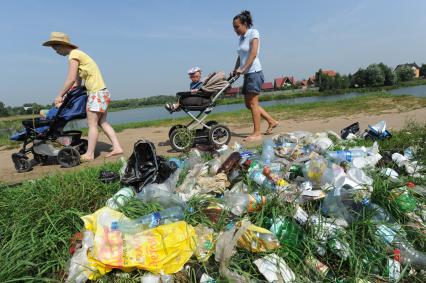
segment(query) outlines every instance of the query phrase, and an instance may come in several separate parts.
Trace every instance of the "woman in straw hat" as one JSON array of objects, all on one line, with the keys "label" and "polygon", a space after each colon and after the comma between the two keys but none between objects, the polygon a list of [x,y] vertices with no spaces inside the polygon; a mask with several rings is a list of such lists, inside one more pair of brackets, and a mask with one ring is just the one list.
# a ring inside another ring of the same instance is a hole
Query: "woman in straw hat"
[{"label": "woman in straw hat", "polygon": [[59,55],[68,56],[69,65],[67,77],[63,86],[55,100],[55,104],[61,103],[65,94],[75,85],[80,85],[82,80],[84,80],[88,95],[88,99],[86,111],[89,130],[88,133],[88,148],[86,153],[80,157],[82,161],[89,161],[94,159],[94,154],[96,145],[98,138],[98,124],[103,130],[112,143],[112,151],[105,156],[108,157],[124,153],[119,142],[117,136],[114,130],[106,120],[108,106],[110,102],[110,94],[104,83],[101,73],[95,61],[75,45],[71,43],[69,37],[65,33],[59,32],[52,32],[49,40],[43,43],[43,46],[48,46],[53,48]]}]

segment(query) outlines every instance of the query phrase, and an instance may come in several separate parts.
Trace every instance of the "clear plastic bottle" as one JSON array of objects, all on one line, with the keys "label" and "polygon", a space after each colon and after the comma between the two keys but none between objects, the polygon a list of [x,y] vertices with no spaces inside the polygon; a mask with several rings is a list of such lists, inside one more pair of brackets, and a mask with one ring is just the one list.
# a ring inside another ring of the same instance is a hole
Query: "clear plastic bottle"
[{"label": "clear plastic bottle", "polygon": [[386,243],[401,251],[402,263],[409,264],[418,269],[426,270],[426,253],[415,249],[401,234],[403,231],[401,227],[386,210],[375,204],[365,200],[359,202],[355,202],[355,198],[354,191],[342,188],[340,192],[336,194],[332,190],[327,196],[322,205],[323,212],[332,216],[344,218],[349,224],[356,218],[362,216],[362,206],[372,213],[372,220],[377,226],[376,235],[382,239]]},{"label": "clear plastic bottle", "polygon": [[153,202],[159,203],[162,207],[167,208],[178,206],[184,209],[186,208],[186,203],[177,195],[168,191],[161,189],[160,184],[153,183],[143,188],[141,192],[137,194],[136,197],[146,203]]},{"label": "clear plastic bottle", "polygon": [[135,193],[133,189],[129,187],[126,187],[122,188],[118,191],[110,198],[107,200],[106,205],[107,206],[112,209],[117,209],[121,206],[122,206],[131,198],[135,196]]},{"label": "clear plastic bottle", "polygon": [[251,194],[243,193],[233,193],[226,191],[224,195],[224,199],[225,207],[229,210],[235,215],[241,215],[245,212],[251,212],[259,210],[266,202],[266,196],[261,196],[256,192]]},{"label": "clear plastic bottle", "polygon": [[183,208],[176,206],[172,207],[134,219],[126,221],[115,221],[111,223],[111,230],[118,230],[124,233],[132,234],[140,232],[149,229],[154,228],[160,225],[178,221],[184,218]]},{"label": "clear plastic bottle", "polygon": [[384,224],[380,224],[377,229],[376,234],[384,241],[388,244],[400,250],[401,258],[401,262],[404,264],[411,264],[414,268],[419,269],[426,270],[426,253],[421,251],[416,250],[411,244],[400,235],[388,226]]},{"label": "clear plastic bottle", "polygon": [[261,187],[273,190],[275,190],[275,186],[274,182],[269,179],[268,178],[268,177],[263,174],[263,171],[257,169],[252,171],[251,171],[249,175],[249,178]]},{"label": "clear plastic bottle", "polygon": [[353,150],[344,150],[332,151],[328,151],[326,155],[331,159],[336,162],[339,163],[346,161],[350,162],[355,158],[368,156],[368,152],[361,149],[355,149]]},{"label": "clear plastic bottle", "polygon": [[262,159],[265,164],[269,164],[271,163],[275,156],[274,149],[274,144],[272,139],[271,138],[267,138],[263,140],[262,158]]}]

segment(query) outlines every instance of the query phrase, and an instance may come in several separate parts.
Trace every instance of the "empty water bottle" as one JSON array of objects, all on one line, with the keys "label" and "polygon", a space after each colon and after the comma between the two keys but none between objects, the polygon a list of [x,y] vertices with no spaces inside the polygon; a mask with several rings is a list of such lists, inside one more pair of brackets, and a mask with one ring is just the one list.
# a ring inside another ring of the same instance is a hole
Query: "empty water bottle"
[{"label": "empty water bottle", "polygon": [[249,177],[250,179],[260,186],[264,188],[273,190],[275,189],[275,185],[273,181],[267,178],[268,177],[263,174],[263,171],[257,169],[250,172]]},{"label": "empty water bottle", "polygon": [[332,151],[328,151],[326,155],[332,160],[337,163],[340,163],[346,161],[351,162],[354,158],[361,157],[365,157],[369,154],[365,151],[361,149],[355,149],[353,150],[344,150]]},{"label": "empty water bottle", "polygon": [[178,206],[184,209],[186,208],[186,203],[177,195],[166,190],[161,189],[161,184],[154,183],[144,187],[140,193],[138,193],[136,197],[146,203],[153,202],[159,203],[162,207],[167,208]]},{"label": "empty water bottle", "polygon": [[143,216],[136,219],[124,221],[115,221],[111,223],[111,230],[118,230],[124,233],[132,234],[140,232],[149,229],[154,228],[160,225],[178,221],[183,219],[184,217],[183,209],[180,207],[171,207],[166,209]]},{"label": "empty water bottle", "polygon": [[135,193],[133,189],[129,187],[125,187],[123,188],[122,188],[117,192],[110,198],[107,200],[106,205],[112,209],[118,209],[119,207],[124,205],[130,198],[134,197]]},{"label": "empty water bottle", "polygon": [[267,138],[263,140],[262,158],[262,159],[265,164],[269,164],[273,160],[275,156],[274,149],[274,144],[272,139],[271,138]]}]

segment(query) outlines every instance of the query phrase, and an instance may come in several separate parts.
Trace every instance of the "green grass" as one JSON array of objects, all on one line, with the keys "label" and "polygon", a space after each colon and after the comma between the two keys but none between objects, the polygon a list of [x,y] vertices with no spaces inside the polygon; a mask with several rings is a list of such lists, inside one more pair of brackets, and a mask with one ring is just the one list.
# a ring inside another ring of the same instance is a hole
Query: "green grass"
[{"label": "green grass", "polygon": [[[0,184],[0,282],[56,282],[64,280],[65,273],[70,256],[69,249],[71,236],[84,227],[80,217],[91,213],[104,206],[106,200],[114,194],[120,187],[119,183],[103,184],[97,180],[100,170],[105,169],[118,171],[120,163],[114,163],[95,168],[86,168],[74,173],[58,174],[11,187]],[[308,282],[314,280],[325,282],[353,282],[357,279],[364,278],[374,282],[376,274],[384,277],[387,261],[387,254],[385,245],[374,236],[375,229],[367,213],[363,218],[356,221],[346,230],[346,234],[339,234],[338,238],[349,245],[351,255],[348,260],[342,260],[328,249],[326,255],[316,257],[331,268],[334,279],[322,279],[306,269],[303,260],[306,255],[315,255],[316,243],[314,230],[300,227],[303,233],[303,240],[299,246],[291,245],[284,245],[274,252],[285,259],[298,278],[298,282]],[[421,251],[426,251],[426,234],[408,227],[409,217],[398,209],[390,197],[389,190],[396,186],[373,171],[374,185],[372,201],[387,209],[405,229],[408,239]],[[385,157],[389,152],[400,151],[409,146],[417,148],[416,159],[426,163],[426,125],[411,123],[400,132],[393,132],[393,138],[379,143],[381,152]],[[194,208],[193,212],[187,212],[185,220],[192,225],[203,224],[212,228],[217,232],[223,231],[228,223],[237,221],[243,217],[235,217],[223,211],[217,223],[212,223],[202,210],[213,202],[222,202],[221,199],[210,196],[197,196],[188,201],[188,206]],[[264,226],[267,219],[284,216],[291,219],[295,209],[293,205],[272,197],[259,212],[246,215],[255,225]],[[257,282],[263,280],[253,261],[264,254],[253,254],[243,249],[237,249],[237,253],[231,258],[230,268]],[[120,209],[128,217],[137,217],[161,209],[157,203],[144,204],[134,200]],[[120,272],[113,272],[101,278],[97,282],[140,282],[140,276],[144,271],[137,271],[124,275]],[[221,278],[213,255],[203,267],[212,278]],[[426,179],[414,179],[403,174],[400,169],[390,163],[387,165],[402,173],[401,184],[407,181],[413,181],[419,185],[426,185]],[[311,215],[319,213],[319,201],[303,204],[303,209]],[[409,275],[405,269],[402,282],[425,282],[421,274]],[[359,145],[371,146],[371,142],[360,141],[348,143],[352,146]],[[191,282],[184,273],[179,273],[179,282]],[[425,200],[417,196],[418,205],[426,205]],[[189,263],[197,265],[196,260],[192,258]],[[249,183],[251,191],[257,189]],[[182,178],[187,173],[183,171]]]}]

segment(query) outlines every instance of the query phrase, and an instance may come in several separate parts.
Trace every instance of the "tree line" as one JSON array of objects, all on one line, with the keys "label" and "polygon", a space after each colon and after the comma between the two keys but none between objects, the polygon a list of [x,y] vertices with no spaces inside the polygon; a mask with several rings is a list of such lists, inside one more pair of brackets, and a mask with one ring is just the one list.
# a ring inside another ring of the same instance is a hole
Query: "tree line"
[{"label": "tree line", "polygon": [[[360,68],[353,74],[341,75],[337,72],[335,76],[331,76],[323,73],[321,69],[315,74],[315,81],[320,91],[365,87],[370,87],[391,86],[396,85],[400,82],[413,80],[415,76],[414,70],[409,66],[401,66],[394,71],[388,66],[382,63],[377,64],[370,64],[366,69]],[[422,64],[420,71],[420,76],[426,77],[426,64]]]},{"label": "tree line", "polygon": [[[158,95],[144,98],[140,98],[119,100],[112,100],[110,104],[109,109],[116,109],[137,108],[145,106],[159,105],[163,105],[166,103],[172,102],[176,100],[175,96]],[[41,109],[50,109],[53,105],[43,105],[35,103],[27,103],[22,106],[14,106],[16,107],[7,106],[2,102],[0,100],[0,117],[6,117],[10,116],[21,115],[38,114]]]}]

